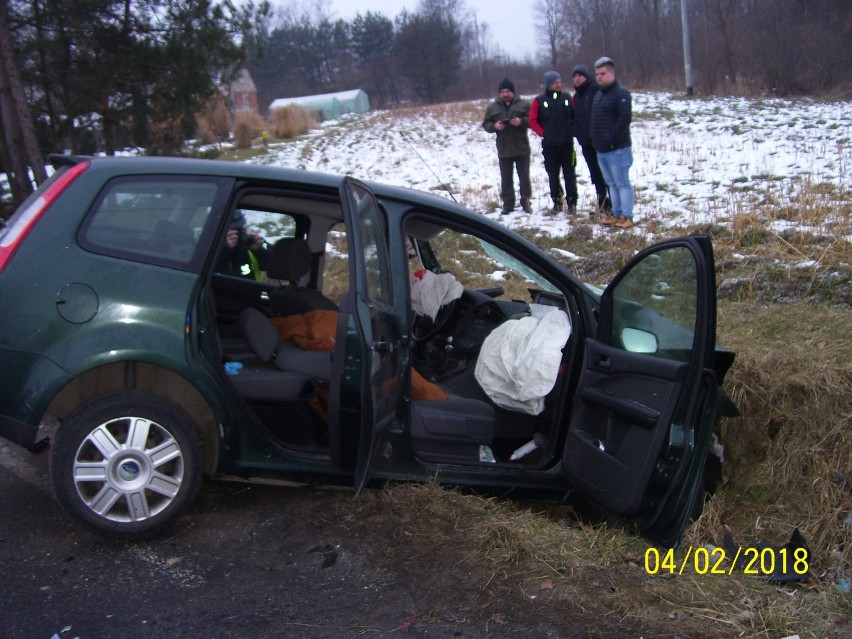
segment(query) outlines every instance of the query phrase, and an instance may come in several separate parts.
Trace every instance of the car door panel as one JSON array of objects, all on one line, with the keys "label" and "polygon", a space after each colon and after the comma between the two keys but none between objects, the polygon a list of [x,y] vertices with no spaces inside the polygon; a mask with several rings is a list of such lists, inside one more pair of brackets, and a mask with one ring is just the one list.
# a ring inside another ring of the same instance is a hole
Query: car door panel
[{"label": "car door panel", "polygon": [[715,286],[712,250],[708,238],[693,237],[664,242],[640,253],[621,271],[602,295],[600,315],[595,338],[585,341],[583,367],[573,401],[562,465],[573,486],[611,513],[633,521],[648,538],[664,545],[677,545],[684,530],[713,427],[715,387],[710,369],[715,345]]},{"label": "car door panel", "polygon": [[682,363],[639,356],[610,347],[594,340],[586,340],[586,358],[598,363],[586,372],[587,382],[580,394],[583,404],[610,415],[619,416],[639,426],[651,428],[657,425],[665,408],[665,400],[684,380],[687,367]]},{"label": "car door panel", "polygon": [[572,470],[575,485],[587,491],[592,499],[607,503],[607,510],[619,515],[629,516],[637,512],[642,503],[648,477],[652,471],[680,391],[684,365],[623,352],[591,340],[586,340],[586,361],[607,361],[609,365],[585,370],[580,383],[582,389],[572,419],[578,425],[570,430],[565,462]]},{"label": "car door panel", "polygon": [[[340,434],[336,439],[341,443],[358,441],[354,470],[354,483],[358,493],[370,478],[377,463],[390,426],[402,404],[402,368],[400,355],[402,348],[403,323],[394,307],[395,299],[391,284],[391,258],[384,214],[371,191],[364,184],[347,177],[341,187],[341,199],[344,205],[347,234],[350,239],[350,280],[352,284],[352,320],[359,339],[347,341],[345,358],[350,364],[350,376],[361,381],[360,415],[357,438],[339,418],[349,407],[343,406],[342,400],[335,406]],[[332,454],[339,460],[348,456],[341,450]],[[354,394],[350,386],[350,398]]]}]

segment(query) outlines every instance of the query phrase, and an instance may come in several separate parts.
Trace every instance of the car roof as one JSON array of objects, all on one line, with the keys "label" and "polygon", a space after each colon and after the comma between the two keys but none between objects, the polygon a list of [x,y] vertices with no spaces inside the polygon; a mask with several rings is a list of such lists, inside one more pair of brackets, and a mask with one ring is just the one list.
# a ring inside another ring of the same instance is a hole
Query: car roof
[{"label": "car roof", "polygon": [[[132,174],[136,172],[230,177],[247,180],[275,182],[277,186],[288,183],[311,190],[317,190],[336,195],[345,177],[340,175],[294,168],[217,160],[160,156],[93,156],[51,155],[50,160],[57,165],[69,165],[88,160],[95,169]],[[399,201],[430,209],[440,209],[465,217],[478,214],[441,195],[406,187],[390,185],[359,176],[350,176],[363,182],[381,199]]]}]

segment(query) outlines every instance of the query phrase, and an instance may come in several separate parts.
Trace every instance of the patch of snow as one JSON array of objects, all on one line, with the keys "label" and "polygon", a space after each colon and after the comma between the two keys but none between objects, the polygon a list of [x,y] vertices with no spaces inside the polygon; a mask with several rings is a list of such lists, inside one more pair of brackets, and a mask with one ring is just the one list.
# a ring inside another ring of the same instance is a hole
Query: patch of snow
[{"label": "patch of snow", "polygon": [[[807,100],[729,98],[688,99],[664,93],[635,93],[631,131],[634,161],[630,177],[636,191],[635,218],[639,225],[633,232],[698,225],[729,224],[743,205],[771,199],[796,208],[796,201],[786,202],[800,183],[829,184],[849,190],[852,159],[852,109],[847,102],[826,103]],[[518,210],[502,217],[499,213],[499,177],[494,136],[482,130],[480,118],[445,118],[425,110],[400,112],[378,111],[324,123],[321,131],[296,141],[271,144],[269,153],[247,161],[341,174],[434,192],[451,197],[441,185],[448,185],[461,203],[515,229],[536,229],[554,236],[569,234],[575,224],[563,214],[550,215],[548,185],[538,140],[531,131],[532,156],[533,212],[528,215]],[[579,220],[594,210],[595,196],[582,155],[578,153]],[[461,113],[484,112],[488,100],[448,105]],[[772,227],[779,231],[799,224],[777,220]],[[611,233],[609,229],[590,224],[594,236]]]}]

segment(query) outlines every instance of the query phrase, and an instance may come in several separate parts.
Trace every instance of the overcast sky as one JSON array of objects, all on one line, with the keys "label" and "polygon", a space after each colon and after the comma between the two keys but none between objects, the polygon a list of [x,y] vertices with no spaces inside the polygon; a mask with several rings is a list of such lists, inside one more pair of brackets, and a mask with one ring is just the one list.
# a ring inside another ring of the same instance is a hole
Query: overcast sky
[{"label": "overcast sky", "polygon": [[[491,35],[491,42],[515,60],[522,60],[535,55],[533,0],[465,0],[465,4],[475,15],[480,25],[484,23],[488,24]],[[364,14],[368,11],[380,12],[392,20],[404,9],[412,11],[417,10],[418,0],[331,0],[331,9],[341,18],[349,20],[358,13]]]}]

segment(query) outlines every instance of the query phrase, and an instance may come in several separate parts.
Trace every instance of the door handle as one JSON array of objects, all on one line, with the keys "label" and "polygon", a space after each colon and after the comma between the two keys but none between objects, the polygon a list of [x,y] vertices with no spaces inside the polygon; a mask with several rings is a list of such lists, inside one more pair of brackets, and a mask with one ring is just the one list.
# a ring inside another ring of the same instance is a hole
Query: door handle
[{"label": "door handle", "polygon": [[377,341],[372,344],[372,350],[378,353],[393,353],[395,349],[395,345],[393,342],[381,341]]}]

